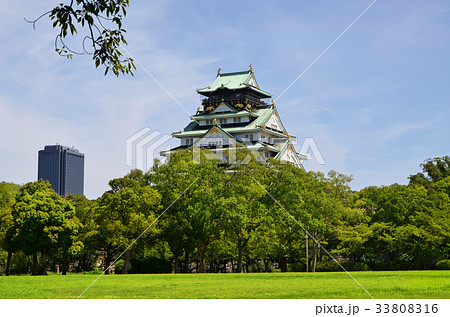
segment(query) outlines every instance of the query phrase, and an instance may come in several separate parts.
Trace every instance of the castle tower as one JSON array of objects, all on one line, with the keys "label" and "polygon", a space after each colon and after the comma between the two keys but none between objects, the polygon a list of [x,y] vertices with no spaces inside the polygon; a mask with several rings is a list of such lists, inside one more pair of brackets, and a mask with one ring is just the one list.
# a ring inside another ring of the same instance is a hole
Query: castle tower
[{"label": "castle tower", "polygon": [[226,149],[233,145],[242,144],[252,151],[257,151],[266,160],[271,157],[281,160],[290,162],[301,168],[301,160],[306,160],[306,156],[297,153],[293,146],[292,141],[296,139],[295,136],[289,135],[282,123],[274,102],[267,103],[263,100],[273,97],[272,94],[260,89],[251,66],[248,71],[228,73],[221,73],[220,67],[214,82],[210,86],[196,90],[200,95],[204,96],[201,107],[197,108],[197,113],[191,116],[191,122],[182,130],[171,135],[181,140],[181,146],[161,153],[163,155],[167,155],[174,150],[195,147],[205,147],[215,151]]}]

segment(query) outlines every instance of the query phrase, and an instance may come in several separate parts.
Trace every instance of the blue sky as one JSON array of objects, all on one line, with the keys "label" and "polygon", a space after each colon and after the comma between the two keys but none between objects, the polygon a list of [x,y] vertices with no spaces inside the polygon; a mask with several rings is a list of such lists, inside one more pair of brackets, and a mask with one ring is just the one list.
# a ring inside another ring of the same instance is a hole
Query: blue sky
[{"label": "blue sky", "polygon": [[[407,177],[420,170],[420,164],[425,158],[449,155],[450,45],[450,3],[446,1],[378,0],[277,102],[277,108],[288,131],[298,137],[300,144],[305,137],[313,137],[327,163],[323,167],[309,161],[304,165],[307,169],[326,171],[333,169],[355,177],[351,187],[358,189],[371,185],[385,185],[408,182]],[[76,147],[86,154],[85,191],[88,198],[96,198],[108,189],[107,180],[125,175],[130,169],[125,163],[125,140],[144,127],[167,133],[180,130],[189,122],[188,114],[156,84],[142,68],[138,67],[135,77],[103,76],[103,70],[95,68],[89,55],[67,60],[57,55],[53,49],[55,31],[46,17],[39,21],[35,30],[22,18],[33,19],[54,6],[58,1],[3,0],[0,15],[0,181],[23,183],[37,179],[37,151],[47,144],[57,143]],[[150,73],[192,114],[201,103],[195,89],[207,86],[214,80],[218,67],[224,72],[246,70],[251,62],[260,87],[277,97],[372,1],[188,1],[132,1],[125,24],[129,46],[125,47],[143,67]],[[80,49],[80,37],[70,41],[72,49]]]}]

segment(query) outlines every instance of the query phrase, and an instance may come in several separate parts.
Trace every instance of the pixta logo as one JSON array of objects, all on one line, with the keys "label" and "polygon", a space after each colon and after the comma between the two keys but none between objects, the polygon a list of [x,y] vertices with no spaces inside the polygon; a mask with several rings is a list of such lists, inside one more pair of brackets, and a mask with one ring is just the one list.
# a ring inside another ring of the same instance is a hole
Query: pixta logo
[{"label": "pixta logo", "polygon": [[152,131],[150,128],[146,127],[131,136],[126,141],[126,165],[146,172],[152,165],[156,156],[157,158],[161,149],[169,150],[171,145],[167,144],[172,137],[159,131]]},{"label": "pixta logo", "polygon": [[306,138],[305,138],[299,153],[306,156],[308,161],[313,159],[314,156],[314,159],[318,165],[324,165],[326,164],[324,159],[313,137],[308,137]]},{"label": "pixta logo", "polygon": [[[147,171],[153,164],[155,158],[157,158],[162,150],[170,150],[171,146],[168,141],[172,140],[172,136],[146,127],[131,136],[126,140],[126,165],[140,170]],[[200,152],[203,147],[211,152],[204,152],[206,159],[217,159],[228,162],[230,164],[238,164],[236,161],[236,151],[240,145],[249,149],[253,147],[258,140],[254,140],[240,139],[238,143],[234,138],[209,137],[199,140],[199,144],[191,143],[190,146],[193,150],[193,160],[196,164],[200,162]],[[304,138],[299,154],[305,156],[308,161],[313,160],[319,165],[325,165],[325,161],[313,137]],[[272,147],[281,149],[286,142],[286,138],[273,138],[271,141]],[[255,157],[257,161],[263,164],[266,162],[266,158],[257,150],[251,150],[251,154]],[[238,163],[241,164],[248,164],[249,157]],[[297,145],[297,139],[289,140],[293,145]]]}]

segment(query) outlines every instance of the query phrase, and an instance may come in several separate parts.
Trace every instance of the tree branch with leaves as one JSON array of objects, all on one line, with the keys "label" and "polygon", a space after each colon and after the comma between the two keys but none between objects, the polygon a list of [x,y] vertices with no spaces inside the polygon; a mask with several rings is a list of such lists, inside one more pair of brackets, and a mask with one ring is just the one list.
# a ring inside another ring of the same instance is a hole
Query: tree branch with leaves
[{"label": "tree branch with leaves", "polygon": [[[51,10],[43,14],[36,19],[31,21],[24,19],[28,22],[33,24],[34,29],[37,22],[47,15],[53,23],[53,28],[60,30],[55,39],[55,51],[60,55],[70,59],[75,55],[91,55],[97,68],[102,64],[105,68],[105,75],[111,70],[117,77],[121,74],[129,74],[134,75],[133,70],[136,69],[133,59],[129,57],[124,57],[120,49],[123,44],[128,44],[123,34],[127,32],[122,26],[123,19],[126,15],[129,4],[129,0],[72,0],[65,3],[61,3]],[[69,35],[73,36],[78,33],[80,27],[87,30],[87,34],[82,41],[83,52],[78,52],[72,49],[66,44],[65,40]]]}]

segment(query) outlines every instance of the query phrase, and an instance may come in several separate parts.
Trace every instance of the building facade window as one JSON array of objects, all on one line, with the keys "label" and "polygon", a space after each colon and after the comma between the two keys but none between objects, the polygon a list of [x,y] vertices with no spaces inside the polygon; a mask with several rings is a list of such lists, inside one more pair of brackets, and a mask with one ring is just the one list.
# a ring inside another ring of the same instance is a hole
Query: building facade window
[{"label": "building facade window", "polygon": [[43,150],[38,151],[38,179],[48,180],[55,192],[61,195],[71,194],[75,195],[78,194],[83,195],[84,189],[84,154],[80,153],[77,149],[64,146],[56,144],[58,145],[46,145]]},{"label": "building facade window", "polygon": [[222,141],[210,141],[209,143],[208,141],[208,146],[220,146],[222,145]]}]

